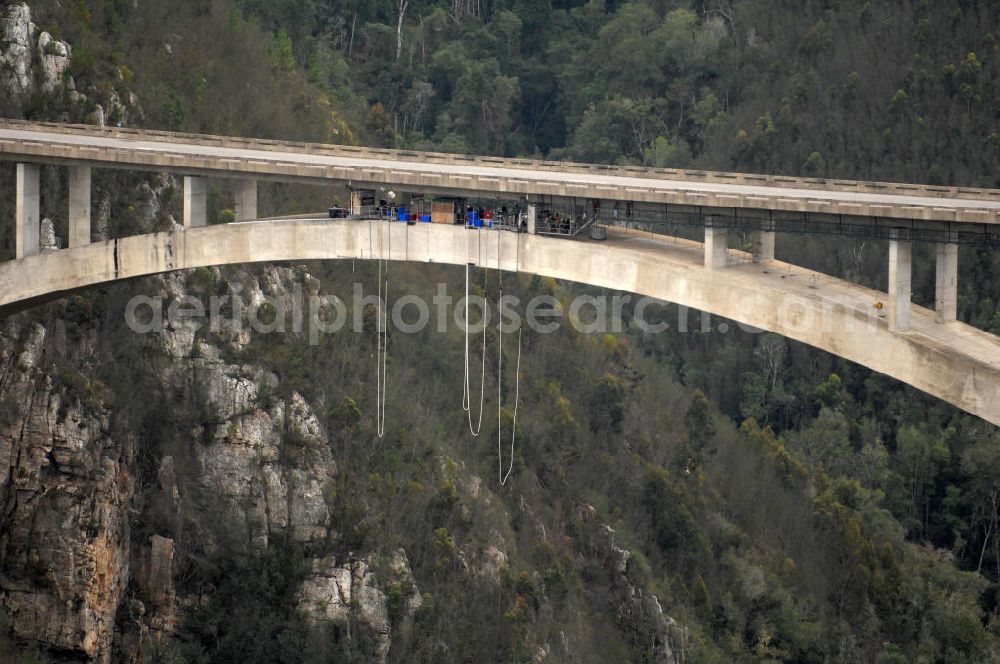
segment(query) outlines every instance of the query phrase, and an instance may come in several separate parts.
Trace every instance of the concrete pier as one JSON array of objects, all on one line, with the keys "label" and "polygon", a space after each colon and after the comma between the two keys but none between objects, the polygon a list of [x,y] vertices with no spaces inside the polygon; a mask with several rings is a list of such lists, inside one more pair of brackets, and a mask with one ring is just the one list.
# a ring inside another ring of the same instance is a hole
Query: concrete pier
[{"label": "concrete pier", "polygon": [[957,320],[957,291],[958,269],[958,245],[953,243],[941,243],[936,246],[936,299],[935,308],[937,321],[943,323],[951,322]]},{"label": "concrete pier", "polygon": [[185,176],[184,181],[183,204],[183,225],[188,228],[203,227],[207,225],[207,184],[204,178],[193,176]]},{"label": "concrete pier", "polygon": [[258,219],[258,186],[256,180],[241,180],[236,183],[235,202],[235,221],[249,221]]},{"label": "concrete pier", "polygon": [[728,238],[726,228],[712,227],[712,219],[708,219],[705,229],[704,254],[704,264],[707,269],[721,269],[726,267],[728,263]]},{"label": "concrete pier", "polygon": [[764,263],[775,260],[775,232],[771,231],[756,231],[752,234],[753,248],[753,262],[758,263]]},{"label": "concrete pier", "polygon": [[532,235],[536,234],[537,230],[537,205],[533,203],[529,203],[527,207],[527,221],[528,233]]},{"label": "concrete pier", "polygon": [[912,246],[910,241],[896,238],[892,238],[889,244],[889,286],[888,319],[890,330],[895,332],[906,331],[910,329],[910,318],[912,283]]},{"label": "concrete pier", "polygon": [[69,196],[68,239],[69,247],[77,247],[91,243],[91,204],[92,182],[91,168],[87,166],[69,166]]},{"label": "concrete pier", "polygon": [[39,254],[40,226],[40,168],[37,164],[18,163],[16,169],[16,180],[15,239],[16,243],[15,254],[17,259]]}]

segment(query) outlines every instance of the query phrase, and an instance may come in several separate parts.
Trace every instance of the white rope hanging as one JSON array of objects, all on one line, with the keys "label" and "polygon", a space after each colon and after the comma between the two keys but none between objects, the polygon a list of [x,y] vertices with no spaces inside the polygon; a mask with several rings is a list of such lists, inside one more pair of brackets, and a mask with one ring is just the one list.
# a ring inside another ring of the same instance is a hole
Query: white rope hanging
[{"label": "white rope hanging", "polygon": [[[498,314],[500,321],[498,332],[498,368],[497,372],[498,384],[498,423],[497,427],[498,472],[500,485],[504,486],[513,471],[519,397],[520,366],[521,358],[521,340],[522,328],[518,328],[518,348],[515,375],[515,394],[510,445],[509,462],[506,472],[504,470],[502,444],[502,407],[503,401],[502,392],[503,336],[502,324],[503,300],[500,237],[498,233],[497,260],[497,265],[499,276]],[[519,250],[519,237],[518,239],[518,252]]]},{"label": "white rope hanging", "polygon": [[[483,332],[480,405],[477,424],[473,425],[471,401],[471,384],[469,326],[469,297],[470,265],[468,253],[468,243],[466,243],[467,251],[467,257],[465,275],[465,307],[464,316],[465,338],[464,361],[463,396],[462,408],[467,413],[468,427],[473,437],[478,437],[481,433],[485,399],[486,336],[486,323],[483,319]],[[479,241],[481,236],[477,233],[477,245]],[[485,317],[485,310],[482,315]]]},{"label": "white rope hanging", "polygon": [[514,462],[515,444],[519,398],[520,363],[521,359],[521,335],[522,331],[519,327],[518,334],[518,348],[515,375],[515,394],[510,445],[509,463],[505,473],[504,468],[502,446],[502,343],[503,332],[499,334],[500,339],[499,343],[500,351],[498,356],[498,467],[500,486],[505,485],[513,469]]},{"label": "white rope hanging", "polygon": [[[388,296],[389,274],[388,262],[385,258],[381,227],[379,233],[378,286],[378,296],[376,326],[377,345],[376,350],[376,372],[377,384],[376,407],[376,432],[379,439],[384,438],[385,432],[387,396],[388,316]],[[391,259],[391,228],[387,220],[388,242],[388,248]],[[383,284],[383,264],[385,260],[385,276]]]},{"label": "white rope hanging", "polygon": [[[520,369],[522,350],[522,328],[518,327],[518,346],[515,370],[515,390],[509,457],[505,470],[503,447],[502,413],[503,407],[503,290],[502,251],[502,236],[498,231],[496,267],[498,276],[498,313],[500,322],[498,328],[497,403],[498,422],[497,427],[498,477],[501,486],[505,485],[513,471],[519,401]],[[462,407],[467,416],[469,430],[475,438],[481,433],[485,398],[486,324],[485,320],[486,312],[484,307],[480,405],[478,420],[474,426],[472,414],[469,315],[469,291],[471,260],[470,262],[468,242],[466,248],[465,299],[464,324],[465,328],[463,394]],[[481,265],[482,263],[482,233],[477,229],[477,246]],[[516,264],[519,271],[520,239],[518,236]],[[487,256],[490,251],[487,244]]]}]

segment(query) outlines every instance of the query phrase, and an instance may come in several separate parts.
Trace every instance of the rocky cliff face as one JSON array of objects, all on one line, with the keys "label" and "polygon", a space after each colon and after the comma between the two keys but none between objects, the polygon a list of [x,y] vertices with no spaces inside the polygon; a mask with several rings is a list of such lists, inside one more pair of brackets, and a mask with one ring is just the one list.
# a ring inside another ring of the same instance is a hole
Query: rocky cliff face
[{"label": "rocky cliff face", "polygon": [[35,32],[36,28],[31,19],[31,13],[28,5],[23,3],[8,6],[3,14],[0,14],[0,50],[0,91],[12,98],[26,98],[34,89]]},{"label": "rocky cliff face", "polygon": [[[134,494],[131,441],[111,438],[106,404],[99,402],[88,409],[59,385],[49,371],[47,356],[67,343],[57,330],[54,334],[38,323],[8,323],[0,336],[3,364],[0,374],[4,407],[4,424],[0,432],[0,458],[8,472],[0,474],[0,495],[3,501],[3,525],[0,529],[2,601],[15,632],[62,650],[75,651],[96,658],[110,651],[116,613],[129,579],[129,510]],[[86,351],[93,343],[93,338],[79,340],[76,351]]]},{"label": "rocky cliff face", "polygon": [[5,101],[5,112],[20,113],[33,96],[65,97],[68,106],[73,108],[74,112],[55,119],[68,120],[86,118],[95,124],[103,126],[107,123],[126,125],[133,116],[142,117],[142,109],[136,96],[124,86],[120,72],[118,84],[99,88],[92,86],[79,90],[71,72],[73,60],[72,45],[40,30],[33,21],[31,8],[25,3],[14,3],[0,8],[0,100]]},{"label": "rocky cliff face", "polygon": [[[299,591],[299,607],[314,622],[325,621],[342,624],[350,623],[353,614],[374,636],[373,656],[379,661],[385,661],[391,648],[392,626],[388,595],[375,577],[376,558],[370,555],[365,558],[350,555],[343,561],[331,556],[311,560],[309,575]],[[400,595],[402,615],[409,620],[424,603],[417,587],[404,550],[398,549],[389,560],[389,588]],[[409,625],[404,621],[399,629],[408,629]]]},{"label": "rocky cliff face", "polygon": [[[325,495],[337,472],[332,442],[308,402],[295,391],[282,398],[269,396],[281,390],[279,377],[259,366],[226,363],[223,354],[250,341],[247,320],[240,335],[225,327],[215,336],[198,335],[194,321],[166,326],[144,337],[142,355],[118,357],[99,322],[66,325],[73,305],[57,305],[7,321],[0,331],[0,466],[0,605],[15,635],[75,659],[99,662],[142,662],[143,653],[172,635],[188,608],[201,603],[205,590],[188,594],[176,583],[176,543],[171,536],[195,496],[250,547],[263,552],[276,535],[309,545],[308,571],[299,594],[301,612],[315,622],[349,622],[366,632],[373,660],[384,661],[393,638],[385,579],[375,579],[376,554],[343,550],[334,545],[336,530]],[[175,395],[165,408],[205,412],[182,434],[190,456],[180,460],[169,454],[154,458],[154,473],[144,472],[135,446],[156,444],[148,439],[138,443],[132,433],[139,425],[98,378],[106,362],[130,362],[129,372],[159,394]],[[223,287],[246,304],[313,279],[288,269],[266,266],[255,273],[241,272]],[[404,550],[397,550],[391,559],[389,583],[405,589],[402,617],[412,616],[422,603]],[[174,274],[149,281],[168,302],[185,295],[188,275]],[[148,203],[158,195],[146,185],[135,194]],[[147,522],[140,533],[133,527],[136,520]],[[209,523],[204,538],[214,537]],[[157,199],[146,210],[159,210]]]},{"label": "rocky cliff face", "polygon": [[37,27],[33,22],[30,8],[26,3],[9,5],[0,17],[0,90],[12,97],[24,99],[37,90],[53,93],[66,87],[75,91],[75,85],[68,75],[72,54],[71,47],[65,42],[55,39],[47,32],[37,33]]},{"label": "rocky cliff face", "polygon": [[[146,335],[121,337],[121,304],[106,294],[87,294],[0,322],[0,620],[21,643],[39,645],[63,662],[148,662],[215,593],[212,581],[191,582],[191,559],[230,546],[261,554],[280,542],[294,541],[304,557],[304,573],[293,594],[296,611],[313,625],[334,625],[368,661],[386,662],[396,641],[417,630],[417,612],[434,602],[413,575],[421,556],[394,545],[379,551],[347,545],[330,498],[340,473],[334,451],[344,444],[322,426],[330,406],[286,387],[265,362],[248,363],[237,360],[254,339],[246,318],[206,334],[192,319],[166,324]],[[25,3],[0,8],[0,93],[22,105],[33,95],[62,95],[86,107],[97,125],[112,116],[123,122],[139,110],[138,100],[112,88],[79,92],[71,75],[72,47],[37,29]],[[587,544],[599,564],[614,571],[615,604],[602,608],[661,664],[676,664],[681,633],[654,596],[628,583],[629,552],[616,547],[590,508],[581,518],[592,529]],[[320,283],[303,270],[266,266],[251,269],[165,275],[123,288],[160,296],[167,306],[192,292],[191,281],[209,281],[213,290],[248,305],[298,288],[315,293]],[[490,531],[458,543],[443,529],[435,568],[494,591],[514,585],[513,532]],[[128,208],[146,229],[177,229],[167,195],[177,184],[164,175],[127,192],[95,193],[95,239],[107,239],[114,209]],[[455,504],[460,522],[473,521],[475,513],[492,512],[501,523],[511,520],[501,501],[465,463],[438,456],[429,477],[450,478],[441,492],[444,504]],[[529,645],[531,661],[572,661],[576,646],[562,634],[556,641]],[[61,246],[55,222],[44,220],[41,243],[49,251]],[[545,542],[545,527],[521,499],[522,519]],[[524,607],[516,602],[505,620],[524,621]],[[146,426],[150,412],[158,415],[156,427]]]}]

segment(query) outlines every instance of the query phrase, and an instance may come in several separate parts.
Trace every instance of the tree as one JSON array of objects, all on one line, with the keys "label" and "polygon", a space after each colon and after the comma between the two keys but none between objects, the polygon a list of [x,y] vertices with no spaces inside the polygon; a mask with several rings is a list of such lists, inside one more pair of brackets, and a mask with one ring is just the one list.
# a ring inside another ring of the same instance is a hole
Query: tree
[{"label": "tree", "polygon": [[408,0],[397,0],[397,11],[398,17],[396,31],[396,60],[400,59],[402,48],[402,31],[405,15],[408,5]]},{"label": "tree", "polygon": [[716,431],[711,411],[710,403],[704,393],[700,390],[695,390],[684,418],[685,428],[695,464],[700,465],[704,460],[704,455],[708,450]]},{"label": "tree", "polygon": [[824,407],[837,410],[841,408],[845,399],[844,385],[842,379],[836,374],[831,374],[826,381],[817,385],[813,392],[814,398]]},{"label": "tree", "polygon": [[778,380],[784,361],[787,350],[787,343],[784,337],[768,332],[761,337],[754,349],[754,354],[758,361],[769,389],[773,389]]},{"label": "tree", "polygon": [[973,506],[972,525],[980,530],[980,544],[977,563],[977,571],[982,571],[987,552],[992,547],[995,563],[994,580],[1000,580],[1000,436],[992,435],[975,442],[964,452],[961,462],[962,470],[969,476],[968,498]]},{"label": "tree", "polygon": [[906,483],[909,501],[921,533],[926,533],[930,512],[930,503],[933,486],[940,469],[949,459],[950,452],[942,440],[935,438],[915,426],[903,426],[897,433],[897,442],[896,457],[899,471]]},{"label": "tree", "polygon": [[823,406],[814,420],[794,435],[789,434],[789,447],[814,471],[821,471],[835,476],[844,474],[853,462],[853,450],[850,443],[848,420],[842,412]]},{"label": "tree", "polygon": [[740,405],[740,413],[745,418],[751,418],[761,424],[767,421],[768,409],[766,405],[768,388],[760,372],[750,371],[744,374],[743,386]]}]

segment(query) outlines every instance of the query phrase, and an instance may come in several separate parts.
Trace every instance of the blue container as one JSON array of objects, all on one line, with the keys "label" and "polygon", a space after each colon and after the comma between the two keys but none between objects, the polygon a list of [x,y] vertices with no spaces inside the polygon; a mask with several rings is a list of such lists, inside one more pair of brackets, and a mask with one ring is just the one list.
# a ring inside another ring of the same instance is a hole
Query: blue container
[{"label": "blue container", "polygon": [[422,222],[429,223],[433,220],[432,219],[431,215],[425,214],[420,216],[420,221]]}]

